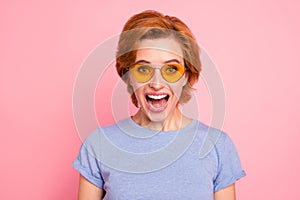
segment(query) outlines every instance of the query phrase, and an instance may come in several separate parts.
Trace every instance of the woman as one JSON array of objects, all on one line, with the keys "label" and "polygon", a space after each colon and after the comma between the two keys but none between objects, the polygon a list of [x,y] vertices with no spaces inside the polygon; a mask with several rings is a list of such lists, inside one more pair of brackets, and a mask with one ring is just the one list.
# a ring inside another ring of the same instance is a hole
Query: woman
[{"label": "woman", "polygon": [[[165,16],[155,11],[145,11],[130,18],[125,25],[119,40],[116,62],[117,72],[127,85],[128,90],[131,94],[132,101],[139,109],[135,115],[109,126],[99,128],[88,136],[81,148],[80,152],[73,165],[80,173],[79,200],[90,199],[200,199],[231,200],[235,199],[235,182],[246,174],[242,169],[236,149],[230,139],[225,133],[207,126],[182,114],[178,106],[185,103],[191,98],[192,86],[198,79],[201,69],[201,64],[199,56],[199,48],[192,33],[186,25],[176,17]],[[199,156],[200,151],[210,134],[217,136],[212,149],[208,149],[204,157]],[[115,145],[106,145],[110,143]]]}]

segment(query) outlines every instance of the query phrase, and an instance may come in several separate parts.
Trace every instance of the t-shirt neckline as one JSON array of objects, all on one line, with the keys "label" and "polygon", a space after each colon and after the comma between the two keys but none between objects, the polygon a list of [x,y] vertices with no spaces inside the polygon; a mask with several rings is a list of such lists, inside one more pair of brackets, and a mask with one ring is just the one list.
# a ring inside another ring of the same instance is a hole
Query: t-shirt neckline
[{"label": "t-shirt neckline", "polygon": [[167,135],[171,134],[172,135],[177,134],[180,132],[186,132],[190,130],[195,130],[197,126],[197,120],[193,119],[192,120],[188,125],[180,129],[176,130],[163,131],[161,130],[154,130],[147,128],[144,127],[138,124],[130,117],[127,118],[123,120],[118,123],[119,128],[123,130],[122,131],[128,135],[135,137],[142,138],[147,138],[152,137],[159,134],[163,135]]}]

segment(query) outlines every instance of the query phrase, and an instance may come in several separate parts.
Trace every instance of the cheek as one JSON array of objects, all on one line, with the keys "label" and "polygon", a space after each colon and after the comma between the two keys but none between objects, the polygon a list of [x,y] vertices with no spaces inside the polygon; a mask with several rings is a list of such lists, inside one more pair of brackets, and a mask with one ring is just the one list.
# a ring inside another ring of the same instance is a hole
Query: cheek
[{"label": "cheek", "polygon": [[137,90],[143,85],[135,81],[131,74],[129,76],[129,80],[128,81],[129,85],[131,85],[133,89],[134,94],[136,91]]},{"label": "cheek", "polygon": [[177,88],[173,88],[173,92],[177,100],[178,99],[179,99],[181,95],[182,91],[182,87],[175,87]]},{"label": "cheek", "polygon": [[145,87],[145,84],[136,82],[137,81],[130,81],[129,83],[131,86],[133,90],[132,92],[134,93],[136,97],[139,97],[140,94],[142,94]]},{"label": "cheek", "polygon": [[172,85],[171,86],[172,89],[174,94],[178,100],[180,98],[183,88],[185,85],[186,83],[187,85],[187,78],[183,77],[185,78],[183,78],[177,82]]},{"label": "cheek", "polygon": [[131,85],[133,89],[133,92],[136,94],[141,93],[143,90],[145,84],[136,83],[132,83]]}]

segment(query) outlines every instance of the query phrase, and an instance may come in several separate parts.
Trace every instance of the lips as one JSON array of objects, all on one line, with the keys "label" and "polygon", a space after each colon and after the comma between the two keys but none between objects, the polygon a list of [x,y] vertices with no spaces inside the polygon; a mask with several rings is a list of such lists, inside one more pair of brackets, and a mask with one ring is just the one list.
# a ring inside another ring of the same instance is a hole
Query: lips
[{"label": "lips", "polygon": [[169,100],[169,95],[167,94],[146,94],[146,100],[148,105],[148,109],[153,112],[160,112],[164,111],[167,106],[168,98]]}]

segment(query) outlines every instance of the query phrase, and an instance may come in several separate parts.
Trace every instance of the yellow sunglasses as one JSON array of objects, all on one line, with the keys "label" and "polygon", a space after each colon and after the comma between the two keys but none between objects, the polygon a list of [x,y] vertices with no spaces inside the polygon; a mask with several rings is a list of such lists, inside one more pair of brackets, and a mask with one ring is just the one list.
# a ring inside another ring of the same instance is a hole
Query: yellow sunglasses
[{"label": "yellow sunglasses", "polygon": [[167,81],[171,83],[177,82],[184,74],[186,69],[183,65],[175,63],[176,64],[168,64],[164,65],[160,68],[161,67],[154,67],[153,65],[147,64],[134,64],[134,65],[130,67],[130,71],[133,75],[137,82],[144,83],[148,81],[153,77],[155,70],[156,69],[160,69],[160,72],[163,78]]}]

